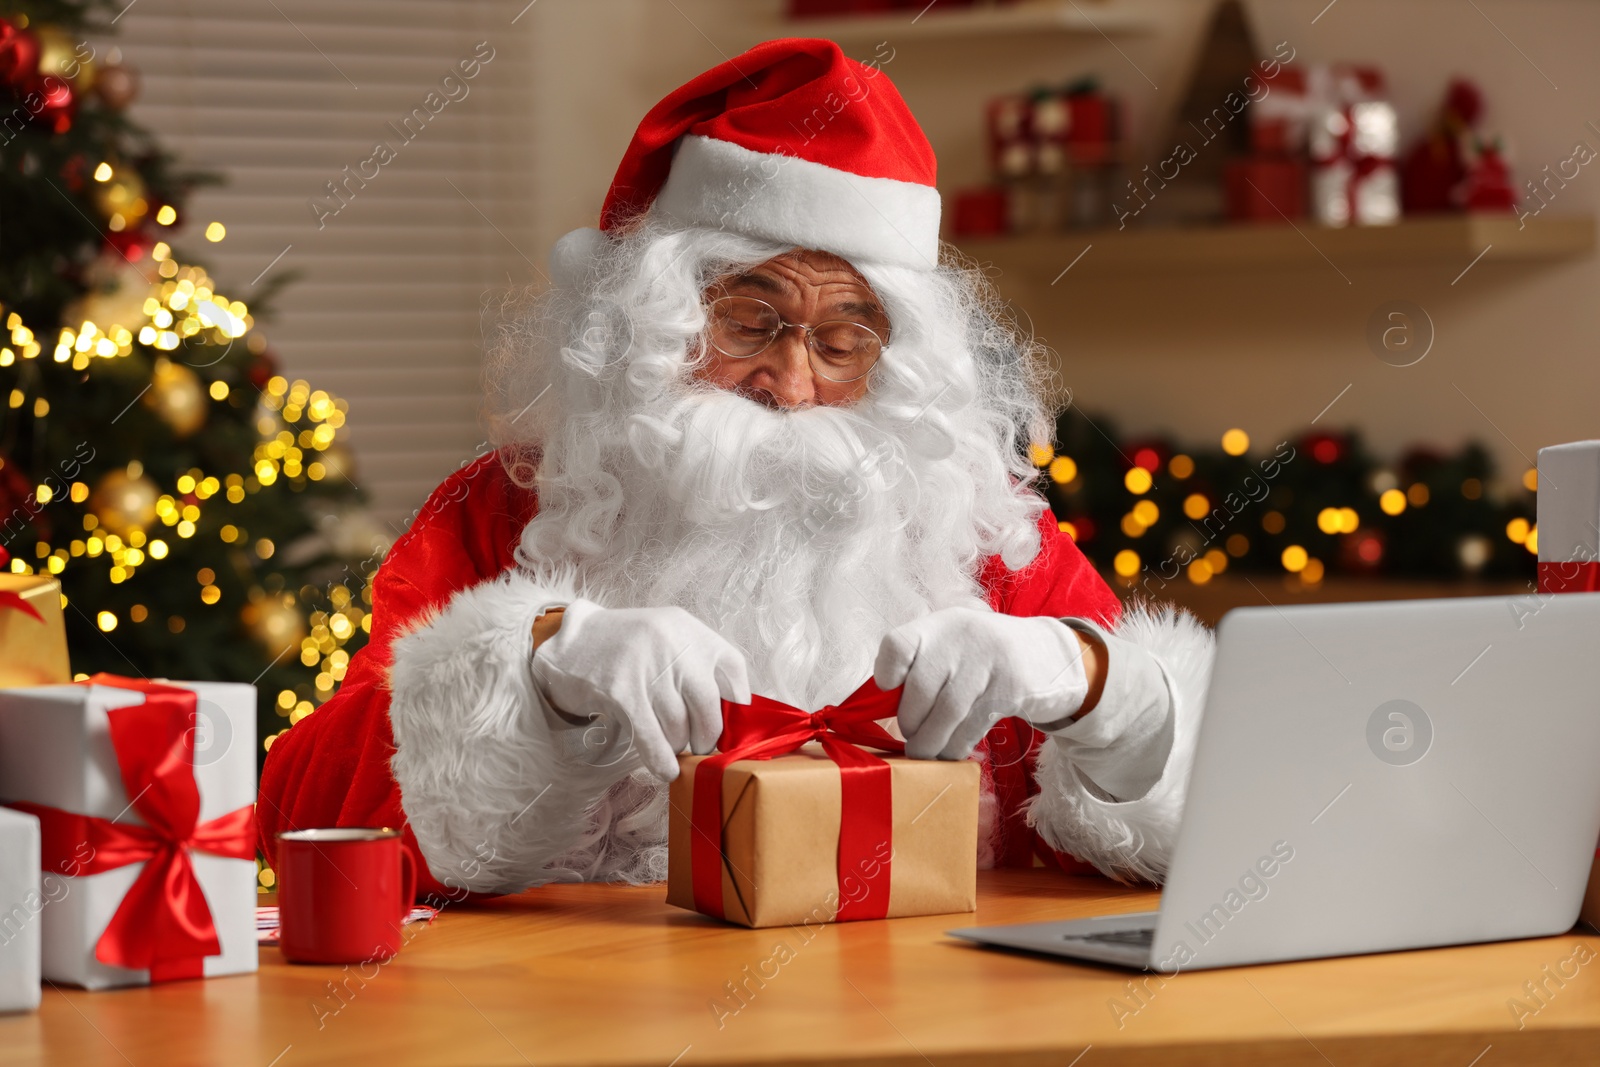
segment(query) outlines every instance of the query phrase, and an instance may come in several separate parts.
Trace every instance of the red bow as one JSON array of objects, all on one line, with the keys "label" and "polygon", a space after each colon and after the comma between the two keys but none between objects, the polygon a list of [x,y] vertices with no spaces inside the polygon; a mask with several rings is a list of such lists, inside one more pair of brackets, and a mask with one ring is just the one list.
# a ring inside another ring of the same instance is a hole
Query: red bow
[{"label": "red bow", "polygon": [[1540,593],[1589,592],[1600,592],[1600,564],[1595,561],[1570,561],[1566,562],[1540,562],[1537,567],[1538,587]]},{"label": "red bow", "polygon": [[837,864],[841,885],[849,874],[860,874],[868,889],[856,899],[840,899],[837,921],[884,918],[889,902],[890,862],[877,860],[873,851],[892,836],[892,797],[889,764],[858,745],[901,754],[905,746],[874,721],[896,714],[901,689],[882,691],[870,678],[839,705],[829,705],[812,714],[758,694],[749,706],[722,701],[724,727],[718,746],[721,751],[697,764],[692,805],[692,881],[696,910],[723,918],[722,784],[725,767],[738,760],[765,760],[792,752],[811,741],[819,741],[827,755],[841,768],[841,820]]},{"label": "red bow", "polygon": [[75,876],[92,875],[142,861],[144,866],[96,944],[96,958],[105,964],[150,972],[151,982],[201,977],[204,958],[222,953],[213,918],[190,859],[191,849],[242,861],[254,859],[254,809],[248,805],[199,825],[200,796],[192,765],[197,696],[189,689],[98,673],[82,684],[108,686],[146,693],[145,703],[108,710],[110,736],[129,803],[147,825],[119,822],[18,801],[9,805],[40,818],[43,868]]}]

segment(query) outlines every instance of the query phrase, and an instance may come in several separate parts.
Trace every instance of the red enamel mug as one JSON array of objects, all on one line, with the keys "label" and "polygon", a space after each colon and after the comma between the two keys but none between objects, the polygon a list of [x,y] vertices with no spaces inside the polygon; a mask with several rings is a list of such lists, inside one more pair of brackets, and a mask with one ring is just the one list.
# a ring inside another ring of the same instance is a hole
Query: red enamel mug
[{"label": "red enamel mug", "polygon": [[390,959],[401,949],[401,929],[414,900],[416,875],[413,859],[403,846],[400,832],[385,828],[327,828],[278,833],[276,872],[280,913],[279,947],[284,958],[292,962],[345,964]]}]

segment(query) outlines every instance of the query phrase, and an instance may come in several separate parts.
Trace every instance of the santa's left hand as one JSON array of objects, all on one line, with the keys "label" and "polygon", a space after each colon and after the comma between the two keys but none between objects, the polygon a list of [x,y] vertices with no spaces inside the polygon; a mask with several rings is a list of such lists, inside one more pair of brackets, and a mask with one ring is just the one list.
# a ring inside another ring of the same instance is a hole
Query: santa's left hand
[{"label": "santa's left hand", "polygon": [[906,754],[914,758],[964,759],[1000,717],[1021,717],[1037,725],[1064,726],[1082,708],[1091,688],[1085,655],[1094,656],[1095,646],[1079,638],[1077,631],[1054,617],[1019,617],[965,608],[946,608],[899,627],[883,638],[875,663],[873,680],[883,690],[904,685],[897,720],[906,739]]}]

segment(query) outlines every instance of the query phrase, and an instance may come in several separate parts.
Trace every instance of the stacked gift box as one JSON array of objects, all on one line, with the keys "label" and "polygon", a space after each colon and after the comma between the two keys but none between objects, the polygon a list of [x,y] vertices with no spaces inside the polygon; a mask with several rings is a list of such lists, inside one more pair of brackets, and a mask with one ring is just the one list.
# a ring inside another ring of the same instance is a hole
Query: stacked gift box
[{"label": "stacked gift box", "polygon": [[987,157],[992,179],[989,184],[955,194],[951,231],[958,236],[996,236],[1007,233],[1100,226],[1110,222],[1114,183],[1122,165],[1120,109],[1115,99],[1101,90],[1092,78],[1057,87],[1048,87],[991,98],[985,109]]},{"label": "stacked gift box", "polygon": [[60,585],[53,577],[0,573],[0,804],[0,1010],[27,1010],[38,1006],[41,980],[98,989],[255,971],[255,691],[251,685],[202,682],[169,683],[104,675],[72,682],[67,654]]}]

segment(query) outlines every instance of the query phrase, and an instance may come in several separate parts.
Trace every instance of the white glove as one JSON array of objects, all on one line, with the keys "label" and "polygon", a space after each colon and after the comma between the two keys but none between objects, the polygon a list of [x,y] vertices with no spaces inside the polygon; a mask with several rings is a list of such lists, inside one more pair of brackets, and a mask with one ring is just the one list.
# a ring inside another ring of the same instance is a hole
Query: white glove
[{"label": "white glove", "polygon": [[696,755],[712,752],[722,730],[721,698],[749,704],[751,696],[744,656],[728,641],[682,608],[606,609],[581,597],[566,606],[558,632],[536,648],[531,662],[535,683],[568,726],[583,730],[584,749],[603,749],[612,764],[636,749],[646,769],[666,782],[679,774],[676,756],[687,744]]},{"label": "white glove", "polygon": [[1074,630],[1054,617],[1018,617],[967,608],[946,608],[899,627],[883,638],[875,663],[874,680],[881,689],[904,685],[898,715],[908,757],[963,760],[1000,717],[1021,717],[1037,725],[1065,726],[1087,696],[1088,684],[1082,660],[1082,648]]}]

